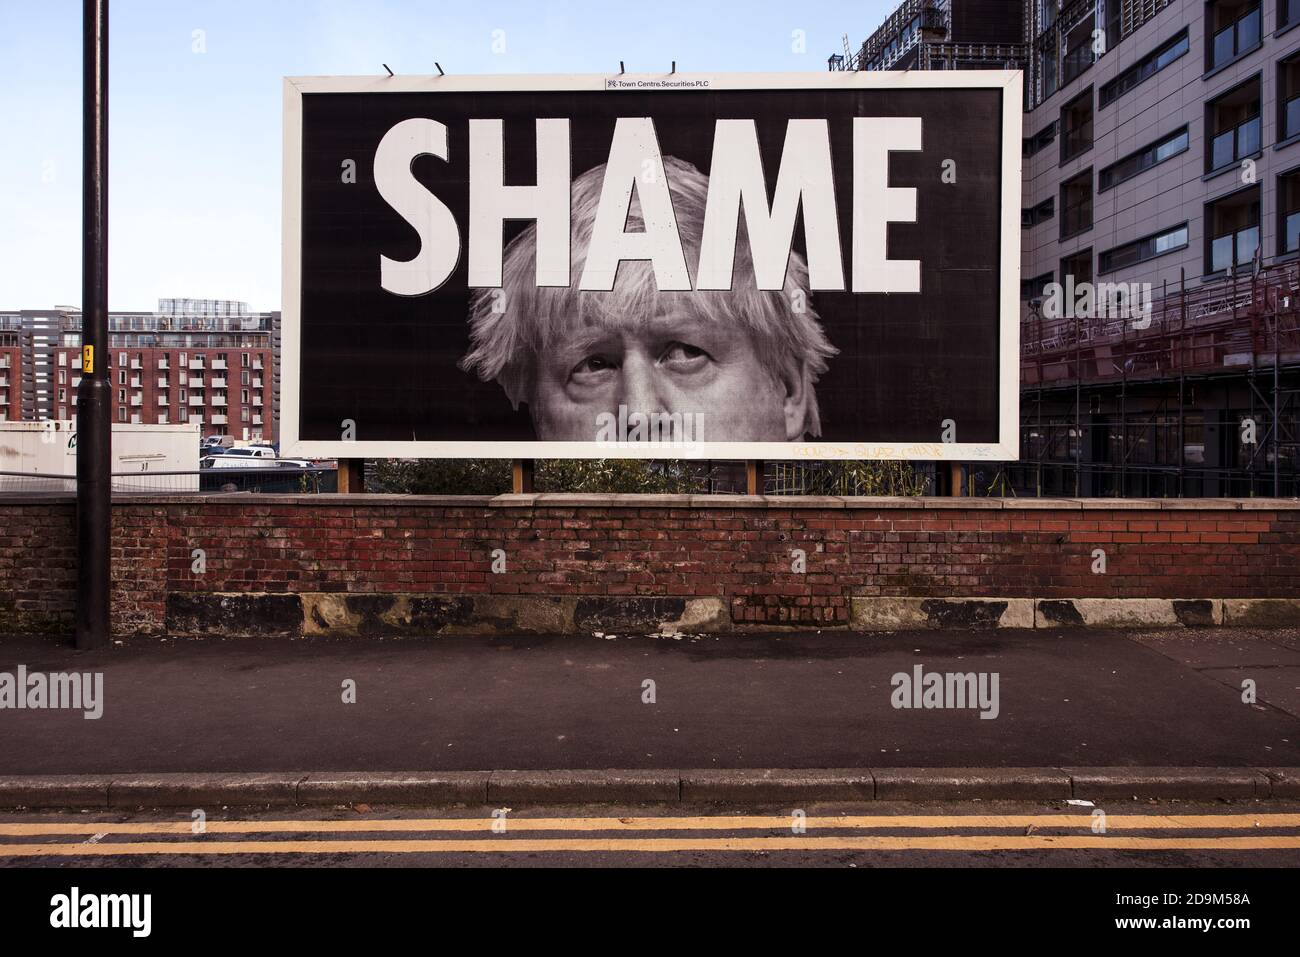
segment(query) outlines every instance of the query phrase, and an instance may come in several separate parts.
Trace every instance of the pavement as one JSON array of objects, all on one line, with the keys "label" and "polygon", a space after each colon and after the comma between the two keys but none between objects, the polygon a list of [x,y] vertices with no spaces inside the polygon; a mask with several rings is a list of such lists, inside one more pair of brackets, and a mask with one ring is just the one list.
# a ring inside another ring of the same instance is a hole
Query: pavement
[{"label": "pavement", "polygon": [[[1066,629],[1031,631],[924,631],[864,635],[838,632],[753,635],[448,637],[390,640],[137,640],[84,654],[51,639],[0,638],[0,672],[103,672],[104,715],[91,721],[75,710],[0,710],[0,800],[11,807],[31,776],[56,777],[39,783],[54,805],[196,805],[204,801],[287,804],[399,799],[409,803],[510,800],[681,801],[1095,797],[1106,795],[1195,798],[1300,797],[1300,635],[1293,631],[1182,629],[1144,633]],[[894,677],[919,667],[926,673],[975,673],[998,677],[996,718],[981,718],[981,708],[895,708]]]}]

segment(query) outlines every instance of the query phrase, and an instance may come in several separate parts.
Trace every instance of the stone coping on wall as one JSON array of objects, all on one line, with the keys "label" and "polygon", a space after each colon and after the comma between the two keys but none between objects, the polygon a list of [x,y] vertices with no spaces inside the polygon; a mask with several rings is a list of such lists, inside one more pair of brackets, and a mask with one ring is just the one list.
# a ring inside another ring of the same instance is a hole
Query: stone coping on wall
[{"label": "stone coping on wall", "polygon": [[[190,505],[321,506],[371,506],[491,508],[633,508],[705,509],[716,508],[792,509],[1031,510],[1074,511],[1101,510],[1300,511],[1300,498],[1196,498],[1164,499],[1109,498],[880,497],[866,496],[768,496],[758,495],[536,493],[483,496],[367,494],[285,494],[244,492],[203,494],[189,493],[138,493],[114,496],[114,506]],[[0,506],[35,506],[76,503],[76,495],[66,492],[0,493]]]}]

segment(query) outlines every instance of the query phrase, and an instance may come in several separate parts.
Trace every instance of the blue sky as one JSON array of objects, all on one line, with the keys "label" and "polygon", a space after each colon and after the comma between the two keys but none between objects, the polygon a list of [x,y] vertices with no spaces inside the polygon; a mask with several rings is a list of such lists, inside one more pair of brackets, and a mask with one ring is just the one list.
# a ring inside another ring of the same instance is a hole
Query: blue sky
[{"label": "blue sky", "polygon": [[[843,33],[858,45],[896,5],[884,0],[756,0],[752,2],[585,2],[441,2],[429,0],[112,0],[110,30],[110,309],[152,309],[159,297],[239,298],[262,310],[280,307],[281,76],[378,74],[386,62],[398,73],[432,74],[435,59],[450,73],[612,73],[623,59],[629,72],[666,72],[674,58],[681,72],[825,70],[828,55],[841,51]],[[72,0],[0,0],[0,308],[37,308],[80,304],[80,182],[81,4]]]}]

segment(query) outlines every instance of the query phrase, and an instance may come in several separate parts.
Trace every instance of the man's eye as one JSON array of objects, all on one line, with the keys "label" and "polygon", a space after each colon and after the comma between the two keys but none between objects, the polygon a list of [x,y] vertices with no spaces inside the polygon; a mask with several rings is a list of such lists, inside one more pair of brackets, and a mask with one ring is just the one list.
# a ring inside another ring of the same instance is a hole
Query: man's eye
[{"label": "man's eye", "polygon": [[661,363],[678,370],[690,371],[702,366],[711,358],[707,352],[690,344],[675,342],[669,345],[660,358]]},{"label": "man's eye", "polygon": [[571,371],[571,375],[593,374],[616,368],[616,363],[611,359],[601,356],[589,356],[576,365]]}]

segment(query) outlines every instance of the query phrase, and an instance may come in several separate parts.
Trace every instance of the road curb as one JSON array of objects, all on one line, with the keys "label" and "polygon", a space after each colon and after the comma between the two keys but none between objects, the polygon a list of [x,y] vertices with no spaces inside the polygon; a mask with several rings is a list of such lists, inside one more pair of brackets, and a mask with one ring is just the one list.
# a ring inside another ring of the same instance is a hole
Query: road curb
[{"label": "road curb", "polygon": [[216,806],[324,806],[361,803],[423,805],[464,804],[793,803],[888,800],[910,801],[1021,800],[1038,802],[1071,799],[1106,801],[1157,799],[1212,800],[1300,798],[1300,767],[1250,768],[1101,767],[1095,768],[955,768],[619,770],[454,772],[338,772],[87,775],[0,775],[0,808],[48,809],[209,808]]}]

